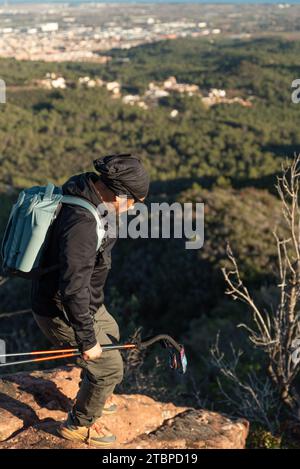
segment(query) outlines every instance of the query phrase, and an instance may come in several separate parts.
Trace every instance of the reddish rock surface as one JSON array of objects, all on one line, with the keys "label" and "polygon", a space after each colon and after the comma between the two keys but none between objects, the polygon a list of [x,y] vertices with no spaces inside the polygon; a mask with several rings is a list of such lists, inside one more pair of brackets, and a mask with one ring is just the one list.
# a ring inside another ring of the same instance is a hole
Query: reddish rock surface
[{"label": "reddish rock surface", "polygon": [[[248,422],[242,419],[232,420],[227,417],[214,412],[183,407],[178,407],[171,403],[164,403],[156,401],[149,397],[137,394],[121,395],[115,394],[113,400],[119,406],[116,414],[102,416],[101,420],[117,437],[117,441],[111,448],[161,448],[165,449],[188,448],[244,448],[249,428]],[[16,374],[3,376],[0,380],[0,448],[88,448],[85,444],[69,442],[59,437],[56,432],[57,427],[64,419],[77,392],[80,370],[74,367],[65,367],[49,371]]]}]

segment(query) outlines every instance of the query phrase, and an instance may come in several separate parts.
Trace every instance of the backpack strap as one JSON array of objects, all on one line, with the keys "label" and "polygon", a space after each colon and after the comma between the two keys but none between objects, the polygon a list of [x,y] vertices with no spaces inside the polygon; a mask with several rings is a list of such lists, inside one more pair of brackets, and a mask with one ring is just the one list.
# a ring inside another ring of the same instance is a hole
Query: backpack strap
[{"label": "backpack strap", "polygon": [[79,206],[88,210],[94,216],[97,226],[97,235],[98,239],[97,246],[97,251],[98,251],[101,245],[105,232],[101,219],[96,209],[91,203],[84,199],[79,197],[74,196],[64,195],[61,200],[62,203],[65,203],[73,205]]},{"label": "backpack strap", "polygon": [[51,201],[52,198],[55,190],[55,185],[52,183],[48,183],[46,187],[45,186],[45,191],[43,196],[43,200],[46,201]]}]

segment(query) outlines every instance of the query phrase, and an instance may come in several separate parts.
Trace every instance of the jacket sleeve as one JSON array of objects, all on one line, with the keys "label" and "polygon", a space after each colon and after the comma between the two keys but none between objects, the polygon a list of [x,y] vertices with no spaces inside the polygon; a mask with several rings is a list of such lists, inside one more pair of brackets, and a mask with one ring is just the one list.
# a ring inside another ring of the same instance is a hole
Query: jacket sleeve
[{"label": "jacket sleeve", "polygon": [[68,318],[74,330],[75,336],[80,350],[84,351],[93,347],[97,342],[95,335],[92,316],[89,311],[90,299],[90,283],[94,268],[96,255],[97,242],[96,223],[92,216],[83,208],[64,206],[64,215],[60,233],[59,258],[60,269],[59,278],[59,288],[61,293],[62,303]]}]

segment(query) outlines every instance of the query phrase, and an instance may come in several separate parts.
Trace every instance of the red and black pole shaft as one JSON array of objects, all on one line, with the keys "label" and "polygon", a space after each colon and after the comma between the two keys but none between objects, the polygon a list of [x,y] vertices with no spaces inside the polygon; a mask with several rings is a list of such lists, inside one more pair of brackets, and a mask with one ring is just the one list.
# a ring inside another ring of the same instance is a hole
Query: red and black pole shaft
[{"label": "red and black pole shaft", "polygon": [[[5,363],[0,364],[0,367],[15,365],[23,364],[40,362],[49,360],[53,360],[61,358],[66,358],[73,357],[81,355],[80,350],[73,348],[71,349],[67,349],[47,350],[27,352],[6,354],[0,355],[0,358],[14,357],[19,356],[28,356],[45,355],[47,356],[24,360]],[[101,346],[103,352],[110,350],[121,350],[132,349],[138,347],[134,344],[112,345],[111,344]]]},{"label": "red and black pole shaft", "polygon": [[[79,349],[74,348],[71,348],[67,349],[60,349],[52,350],[54,349],[49,350],[35,351],[18,353],[4,354],[0,354],[0,358],[3,357],[25,356],[28,355],[46,355],[60,353],[79,353]],[[103,351],[109,350],[122,349],[136,348],[137,346],[133,344],[113,345],[107,344],[109,345],[102,345],[101,347]]]}]

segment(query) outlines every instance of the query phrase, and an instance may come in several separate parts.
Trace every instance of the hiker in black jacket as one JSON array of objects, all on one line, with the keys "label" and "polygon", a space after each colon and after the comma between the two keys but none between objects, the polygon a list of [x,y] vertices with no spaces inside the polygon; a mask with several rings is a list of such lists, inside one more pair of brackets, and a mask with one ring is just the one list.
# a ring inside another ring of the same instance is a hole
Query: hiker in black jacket
[{"label": "hiker in black jacket", "polygon": [[[49,272],[33,282],[32,291],[32,307],[35,319],[41,329],[55,346],[77,346],[82,353],[78,363],[83,368],[80,386],[73,409],[69,412],[67,421],[60,428],[60,434],[68,439],[86,441],[97,446],[111,444],[116,438],[96,420],[104,413],[113,413],[116,409],[115,403],[109,403],[115,386],[123,380],[123,362],[119,351],[115,350],[102,353],[100,344],[110,344],[119,340],[119,329],[115,320],[107,311],[104,305],[104,286],[111,264],[111,250],[117,239],[105,236],[98,251],[97,246],[96,220],[88,210],[78,206],[64,204],[53,224],[45,252],[42,259],[42,266],[47,267],[58,264],[60,270]],[[143,202],[149,190],[149,178],[143,166],[138,158],[129,154],[118,154],[104,157],[95,161],[94,166],[100,175],[90,172],[71,177],[63,186],[63,194],[85,198],[96,207],[103,203],[108,210],[112,207],[119,213],[130,208],[136,201]]]}]

